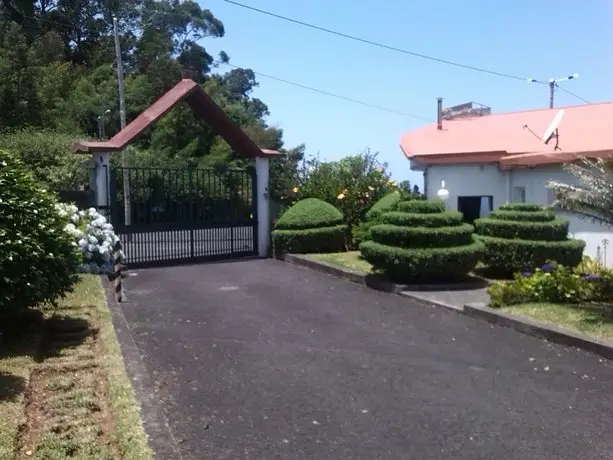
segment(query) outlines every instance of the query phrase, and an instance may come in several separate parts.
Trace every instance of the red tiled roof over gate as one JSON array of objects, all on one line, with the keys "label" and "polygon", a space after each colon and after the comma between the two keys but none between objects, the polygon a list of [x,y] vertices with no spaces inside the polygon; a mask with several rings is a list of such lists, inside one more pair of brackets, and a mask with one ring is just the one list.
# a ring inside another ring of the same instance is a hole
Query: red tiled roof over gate
[{"label": "red tiled roof over gate", "polygon": [[267,157],[279,155],[277,151],[259,148],[229,117],[197,83],[191,79],[185,78],[167,92],[111,139],[103,142],[89,142],[85,141],[75,144],[74,148],[75,152],[112,152],[121,151],[137,137],[143,131],[167,113],[180,102],[185,101],[192,109],[198,118],[208,123],[230,146],[239,155],[245,157]]},{"label": "red tiled roof over gate", "polygon": [[[485,162],[500,163],[501,167],[526,166],[565,163],[580,156],[593,157],[613,157],[613,102],[547,109],[487,115],[474,118],[442,121],[442,130],[437,129],[436,123],[419,128],[404,135],[401,139],[400,145],[406,157],[420,164],[448,164]],[[558,138],[553,138],[548,144],[544,144],[541,138],[559,110],[564,110],[564,114],[558,128]]]}]

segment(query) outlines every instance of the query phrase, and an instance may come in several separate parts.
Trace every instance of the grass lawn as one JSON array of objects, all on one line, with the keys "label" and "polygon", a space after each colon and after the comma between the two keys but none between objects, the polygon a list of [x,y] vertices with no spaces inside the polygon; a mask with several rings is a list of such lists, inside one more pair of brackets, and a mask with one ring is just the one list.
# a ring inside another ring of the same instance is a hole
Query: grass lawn
[{"label": "grass lawn", "polygon": [[613,306],[602,306],[589,304],[581,305],[571,305],[542,303],[540,304],[524,304],[507,307],[503,307],[501,311],[516,315],[528,317],[538,322],[555,325],[596,338],[611,341],[613,341]]},{"label": "grass lawn", "polygon": [[350,251],[348,252],[337,253],[307,254],[305,255],[309,258],[330,264],[357,271],[366,273],[370,273],[373,267],[365,260],[361,259],[359,251]]},{"label": "grass lawn", "polygon": [[0,459],[43,459],[50,460],[71,458],[86,459],[153,459],[140,418],[140,412],[127,375],[99,277],[89,275],[83,277],[73,293],[59,303],[57,308],[13,316],[0,325]]}]

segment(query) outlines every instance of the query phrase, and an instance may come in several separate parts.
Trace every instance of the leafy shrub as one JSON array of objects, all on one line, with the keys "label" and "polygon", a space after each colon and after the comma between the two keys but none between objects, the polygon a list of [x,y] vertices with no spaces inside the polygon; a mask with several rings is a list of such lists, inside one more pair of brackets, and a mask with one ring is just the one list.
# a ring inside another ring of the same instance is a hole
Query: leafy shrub
[{"label": "leafy shrub", "polygon": [[498,281],[489,286],[488,291],[491,307],[498,307],[527,303],[577,303],[589,301],[610,301],[613,297],[613,271],[599,266],[592,266],[589,272],[584,271],[585,265],[583,264],[573,269],[552,262],[548,262],[533,272],[517,273],[512,282]]},{"label": "leafy shrub", "polygon": [[336,252],[345,249],[347,226],[343,222],[343,214],[329,203],[315,198],[310,198],[298,202],[281,215],[275,225],[275,229],[272,233],[273,249],[275,253],[282,252],[291,253]]},{"label": "leafy shrub", "polygon": [[321,162],[317,159],[312,159],[307,161],[296,186],[292,192],[292,202],[308,198],[317,198],[333,205],[342,212],[346,223],[352,228],[365,220],[366,212],[381,198],[396,190],[397,186],[386,170],[387,165],[378,163],[376,154],[368,152],[358,155],[350,156],[334,162]]},{"label": "leafy shrub", "polygon": [[499,209],[492,211],[489,215],[490,218],[501,220],[539,222],[543,222],[550,221],[555,219],[555,215],[553,212],[545,210],[537,211],[512,211]]},{"label": "leafy shrub", "polygon": [[292,230],[275,230],[272,232],[273,242],[273,251],[276,253],[293,253],[297,254],[338,252],[344,250],[347,229],[346,225],[337,225],[330,227],[323,227],[310,229]]},{"label": "leafy shrub", "polygon": [[340,211],[330,204],[315,198],[309,198],[300,201],[294,205],[281,215],[276,224],[277,229],[293,230],[300,229],[310,229],[338,225],[343,223],[343,216]]},{"label": "leafy shrub", "polygon": [[402,189],[388,194],[375,203],[371,209],[366,214],[366,221],[359,224],[352,228],[352,237],[353,247],[357,248],[362,242],[371,240],[371,228],[382,223],[381,217],[385,213],[397,210],[400,203],[404,200],[417,200],[423,198],[418,193]]},{"label": "leafy shrub", "polygon": [[409,213],[436,214],[445,212],[445,206],[443,201],[437,200],[413,200],[411,201],[405,201],[398,204],[398,210],[402,212]]},{"label": "leafy shrub", "polygon": [[568,228],[569,224],[566,219],[556,218],[555,214],[537,205],[525,203],[509,203],[492,212],[489,217],[475,220],[474,224],[479,239],[484,242],[486,249],[482,262],[494,272],[502,274],[510,274],[520,271],[531,270],[544,264],[549,260],[553,260],[565,266],[574,267],[581,262],[585,245],[584,241],[568,239]]},{"label": "leafy shrub", "polygon": [[0,274],[0,310],[34,307],[42,303],[52,303],[71,290],[77,280],[76,273],[79,260],[72,238],[64,229],[69,221],[58,213],[56,198],[36,182],[16,155],[0,150]]},{"label": "leafy shrub", "polygon": [[467,275],[476,265],[484,251],[484,245],[473,237],[474,228],[470,225],[462,223],[462,214],[455,212],[445,212],[442,201],[406,201],[398,204],[399,211],[385,213],[380,217],[384,224],[373,226],[370,230],[372,241],[365,241],[359,245],[363,258],[395,280],[402,281],[409,281],[429,279],[446,279],[457,278]]},{"label": "leafy shrub", "polygon": [[533,212],[538,212],[543,211],[543,207],[539,205],[530,203],[515,202],[511,202],[500,206],[499,209],[505,211]]},{"label": "leafy shrub", "polygon": [[58,131],[27,128],[20,130],[10,131],[0,134],[0,149],[4,149],[17,155],[28,169],[33,173],[34,179],[56,190],[61,189],[73,189],[88,182],[88,171],[79,164],[84,158],[78,155],[71,154],[73,145],[79,136],[57,132]]},{"label": "leafy shrub", "polygon": [[383,213],[391,211],[396,210],[398,204],[401,200],[401,195],[399,191],[394,191],[387,194],[374,203],[368,212],[366,212],[365,216],[367,220],[371,220],[379,218]]}]

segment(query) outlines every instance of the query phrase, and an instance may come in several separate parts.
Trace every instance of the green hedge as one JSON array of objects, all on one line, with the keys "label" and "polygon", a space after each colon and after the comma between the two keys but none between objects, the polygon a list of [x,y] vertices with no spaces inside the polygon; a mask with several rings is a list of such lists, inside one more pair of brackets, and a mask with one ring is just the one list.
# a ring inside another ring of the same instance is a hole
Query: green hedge
[{"label": "green hedge", "polygon": [[532,222],[522,221],[518,222],[507,220],[502,220],[490,218],[483,218],[475,221],[475,226],[476,230],[479,235],[499,237],[501,238],[531,240],[548,241],[562,241],[567,239],[569,223],[567,219],[557,219],[546,222]]},{"label": "green hedge", "polygon": [[383,267],[387,275],[394,280],[401,281],[426,281],[442,279],[453,279],[463,276],[472,271],[483,254],[484,248],[483,242],[475,241],[468,245],[453,247],[410,249],[385,245],[372,241],[361,243],[360,250],[363,258],[376,267]]},{"label": "green hedge", "polygon": [[531,271],[549,261],[554,261],[572,268],[581,262],[585,245],[584,241],[568,240],[568,220],[556,217],[554,213],[538,205],[526,203],[511,203],[502,206],[498,209],[490,213],[490,217],[475,220],[474,224],[479,238],[485,243],[486,251],[482,262],[495,272],[509,274],[526,270]]},{"label": "green hedge", "polygon": [[275,229],[296,229],[309,229],[334,226],[339,225],[343,223],[343,216],[341,212],[332,205],[322,200],[314,198],[308,198],[298,202],[291,207],[280,216],[275,225]]},{"label": "green hedge", "polygon": [[442,200],[418,200],[398,203],[398,211],[381,214],[382,224],[374,226],[369,230],[372,241],[366,241],[359,245],[363,258],[395,280],[408,282],[417,281],[460,278],[466,275],[474,268],[484,251],[484,245],[473,238],[474,227],[462,222],[462,214],[458,212],[446,212]]},{"label": "green hedge", "polygon": [[534,212],[539,212],[543,210],[542,206],[535,204],[528,203],[524,203],[518,202],[520,203],[508,203],[501,205],[498,209],[506,211]]},{"label": "green hedge", "polygon": [[485,243],[485,255],[483,261],[488,266],[503,272],[531,271],[535,268],[540,267],[551,260],[568,267],[575,267],[582,261],[585,242],[581,240],[551,241],[511,240],[502,238],[483,236],[477,238]]},{"label": "green hedge", "polygon": [[402,212],[411,213],[422,213],[426,214],[439,213],[445,212],[445,206],[443,201],[437,200],[416,200],[412,201],[408,201],[402,202],[398,204],[398,210]]},{"label": "green hedge", "polygon": [[382,222],[394,225],[405,226],[436,227],[460,225],[463,223],[463,215],[459,212],[446,212],[435,214],[404,213],[396,211],[383,214],[381,217]]},{"label": "green hedge", "polygon": [[386,195],[381,198],[375,203],[365,215],[367,220],[373,220],[378,218],[382,214],[396,209],[397,206],[401,199],[401,194],[397,190]]},{"label": "green hedge", "polygon": [[383,224],[372,228],[371,233],[372,239],[377,241],[382,244],[387,245],[405,248],[436,248],[450,246],[455,246],[471,244],[474,227],[469,224],[463,224],[458,226],[442,227],[435,228],[429,227],[406,227],[387,224]]},{"label": "green hedge", "polygon": [[72,236],[64,229],[69,222],[67,218],[61,217],[56,207],[58,203],[55,196],[34,180],[32,174],[16,156],[0,149],[0,312],[35,307],[45,303],[52,303],[71,290],[78,280],[77,273],[79,258]]},{"label": "green hedge", "polygon": [[489,215],[489,217],[501,220],[519,221],[538,222],[545,222],[555,220],[555,215],[553,212],[544,210],[538,211],[527,212],[503,210],[498,209],[493,211]]},{"label": "green hedge", "polygon": [[330,227],[323,227],[311,229],[293,230],[274,230],[272,233],[273,249],[274,253],[315,253],[336,252],[343,251],[345,244],[345,238],[347,229],[346,225],[337,225]]}]

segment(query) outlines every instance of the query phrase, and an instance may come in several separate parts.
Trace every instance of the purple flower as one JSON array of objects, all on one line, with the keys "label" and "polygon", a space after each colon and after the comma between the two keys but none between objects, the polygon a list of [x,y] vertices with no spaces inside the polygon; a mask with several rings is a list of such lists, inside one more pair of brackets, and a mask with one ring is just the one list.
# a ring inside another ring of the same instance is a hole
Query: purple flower
[{"label": "purple flower", "polygon": [[555,265],[554,265],[550,263],[545,263],[541,268],[542,271],[546,273],[550,273],[554,271],[556,269]]},{"label": "purple flower", "polygon": [[588,274],[583,276],[584,280],[588,282],[595,282],[600,280],[600,278],[598,275],[592,274]]},{"label": "purple flower", "polygon": [[522,277],[526,278],[531,276],[532,274],[531,272],[527,271],[522,273]]}]

